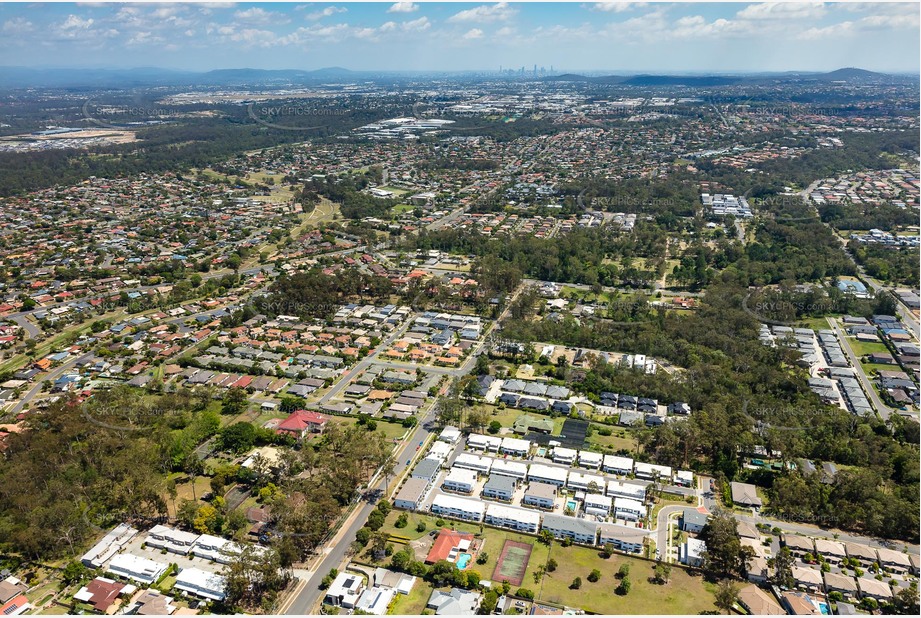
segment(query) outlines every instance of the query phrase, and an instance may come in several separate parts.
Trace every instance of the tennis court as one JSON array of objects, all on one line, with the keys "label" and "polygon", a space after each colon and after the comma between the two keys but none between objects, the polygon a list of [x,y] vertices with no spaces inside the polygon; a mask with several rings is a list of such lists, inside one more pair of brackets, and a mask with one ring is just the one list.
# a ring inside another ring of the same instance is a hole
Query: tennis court
[{"label": "tennis court", "polygon": [[533,546],[525,543],[510,540],[506,540],[499,557],[492,577],[493,581],[501,583],[506,580],[513,586],[521,586]]}]

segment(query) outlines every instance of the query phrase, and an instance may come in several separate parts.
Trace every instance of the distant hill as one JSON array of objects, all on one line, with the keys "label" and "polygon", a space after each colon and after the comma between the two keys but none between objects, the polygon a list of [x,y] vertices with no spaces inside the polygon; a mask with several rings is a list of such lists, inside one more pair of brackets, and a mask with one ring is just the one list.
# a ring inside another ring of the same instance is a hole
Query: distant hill
[{"label": "distant hill", "polygon": [[765,82],[835,81],[866,82],[895,79],[912,79],[908,76],[896,76],[855,68],[844,68],[826,73],[818,73],[797,71],[774,73],[727,75],[670,75],[642,74],[630,76],[611,75],[607,76],[588,76],[577,74],[567,74],[542,78],[542,81],[557,82],[576,82],[602,84],[619,84],[642,87],[671,86],[706,87]]},{"label": "distant hill", "polygon": [[875,72],[858,68],[842,68],[831,72],[815,75],[814,77],[819,79],[833,81],[873,80],[878,79],[885,79],[890,77],[889,75],[882,73]]}]

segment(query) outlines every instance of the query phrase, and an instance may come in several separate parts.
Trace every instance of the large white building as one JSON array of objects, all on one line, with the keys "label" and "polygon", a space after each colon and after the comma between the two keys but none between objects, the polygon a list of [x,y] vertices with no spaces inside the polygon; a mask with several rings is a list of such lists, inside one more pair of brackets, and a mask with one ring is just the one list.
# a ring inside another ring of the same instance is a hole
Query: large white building
[{"label": "large white building", "polygon": [[501,453],[517,457],[527,457],[530,451],[531,445],[529,441],[522,439],[510,437],[504,437],[502,441],[500,448]]},{"label": "large white building", "polygon": [[629,553],[641,553],[644,541],[648,531],[644,529],[610,523],[602,523],[598,525],[599,533],[599,545],[611,544],[617,550]]},{"label": "large white building", "polygon": [[645,501],[646,495],[646,489],[644,486],[632,483],[615,480],[608,481],[606,494],[610,496],[626,498],[641,501]]},{"label": "large white building", "polygon": [[461,453],[455,460],[453,465],[457,468],[466,468],[482,474],[489,474],[493,460],[492,458],[488,457],[475,455],[470,453]]},{"label": "large white building", "polygon": [[81,557],[81,562],[87,567],[93,569],[99,568],[114,555],[125,545],[139,533],[138,530],[124,523],[117,526],[110,531],[97,543]]},{"label": "large white building", "polygon": [[112,574],[146,584],[151,584],[157,581],[167,569],[169,565],[127,553],[117,554],[111,559],[107,571]]},{"label": "large white building", "polygon": [[431,485],[429,481],[423,478],[408,478],[400,490],[394,501],[394,506],[401,509],[414,511],[419,510],[429,492]]},{"label": "large white building", "polygon": [[590,488],[594,488],[594,493],[604,493],[606,488],[606,479],[602,476],[580,472],[574,470],[569,472],[566,486],[570,489],[578,491],[590,491]]},{"label": "large white building", "polygon": [[672,477],[672,468],[668,466],[664,466],[640,462],[635,462],[634,469],[636,477],[648,480],[652,480],[662,478],[670,480]]},{"label": "large white building", "polygon": [[499,527],[508,528],[522,532],[532,533],[536,533],[540,526],[541,517],[539,513],[523,509],[511,507],[505,505],[490,503],[486,508],[485,523]]},{"label": "large white building", "polygon": [[558,446],[553,448],[552,455],[552,461],[555,463],[571,466],[575,461],[578,455],[578,451],[568,448]]},{"label": "large white building", "polygon": [[606,455],[603,457],[602,470],[607,473],[621,475],[628,475],[633,472],[634,460],[631,458],[613,455]]},{"label": "large white building", "polygon": [[148,546],[184,555],[189,553],[200,535],[193,533],[182,531],[168,526],[160,525],[156,525],[149,531],[144,543]]},{"label": "large white building", "polygon": [[566,484],[568,474],[567,470],[561,468],[540,464],[531,464],[528,471],[528,482],[534,482],[549,483],[561,487]]},{"label": "large white building", "polygon": [[613,501],[611,497],[598,494],[587,494],[583,502],[585,514],[605,517],[609,515],[611,510]]},{"label": "large white building", "polygon": [[645,517],[646,509],[642,502],[625,498],[614,498],[615,518],[634,521]]},{"label": "large white building", "polygon": [[526,463],[518,461],[503,459],[498,459],[493,461],[490,474],[495,475],[509,476],[519,480],[523,480],[527,477],[528,467]]},{"label": "large white building", "polygon": [[439,494],[433,500],[430,511],[434,514],[460,519],[479,522],[482,521],[485,509],[485,504],[479,500],[458,497],[449,495]]},{"label": "large white building", "polygon": [[476,486],[477,480],[477,475],[476,471],[468,469],[454,467],[449,471],[442,484],[443,488],[447,490],[465,494],[471,494]]},{"label": "large white building", "polygon": [[185,568],[180,571],[175,584],[175,588],[203,598],[219,601],[225,599],[226,579],[223,575],[203,570],[196,568]]},{"label": "large white building", "polygon": [[497,453],[502,443],[502,438],[495,436],[491,436],[479,434],[470,434],[467,439],[466,446],[467,450],[472,450],[484,452],[490,452]]},{"label": "large white building", "polygon": [[601,467],[603,459],[602,454],[585,450],[579,451],[578,460],[578,467],[594,470],[597,470]]}]

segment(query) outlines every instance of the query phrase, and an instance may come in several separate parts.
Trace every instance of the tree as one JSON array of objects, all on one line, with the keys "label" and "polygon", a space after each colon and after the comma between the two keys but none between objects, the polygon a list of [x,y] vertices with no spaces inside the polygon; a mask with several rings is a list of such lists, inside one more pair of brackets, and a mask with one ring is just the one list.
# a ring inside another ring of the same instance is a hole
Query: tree
[{"label": "tree", "polygon": [[372,533],[371,529],[365,526],[359,529],[356,533],[356,540],[362,547],[366,546],[370,539]]},{"label": "tree", "polygon": [[655,578],[656,582],[664,584],[668,583],[671,571],[671,565],[662,562],[658,562],[654,568]]},{"label": "tree", "polygon": [[550,558],[547,562],[546,567],[546,571],[549,572],[553,572],[557,569],[558,565],[558,563],[554,558]]},{"label": "tree", "polygon": [[230,608],[260,608],[266,613],[270,614],[279,591],[285,588],[290,580],[290,575],[282,569],[278,553],[272,549],[257,552],[252,545],[246,545],[225,567],[222,573],[226,579],[225,588],[226,597],[224,603]]},{"label": "tree", "polygon": [[491,615],[496,609],[499,595],[497,591],[493,589],[488,589],[483,596],[478,612],[481,615]]},{"label": "tree", "polygon": [[582,584],[582,582],[581,577],[576,576],[570,585],[570,589],[574,589],[576,590],[581,588]]},{"label": "tree", "polygon": [[535,597],[534,593],[530,589],[524,588],[519,588],[516,592],[516,596],[529,600],[533,600]]},{"label": "tree", "polygon": [[605,543],[601,551],[602,558],[609,559],[614,553],[614,548],[613,544],[609,543]]},{"label": "tree", "polygon": [[233,453],[238,454],[247,452],[253,447],[256,437],[256,430],[255,426],[247,422],[237,422],[222,429],[219,434],[220,449]]},{"label": "tree", "polygon": [[619,595],[624,596],[628,594],[631,588],[631,582],[629,577],[625,576],[620,581],[615,591]]},{"label": "tree", "polygon": [[630,563],[622,563],[617,572],[616,577],[620,579],[626,578],[630,572]]},{"label": "tree", "polygon": [[554,538],[552,533],[548,530],[542,529],[539,534],[538,540],[542,543],[549,546],[552,544]]},{"label": "tree", "polygon": [[730,614],[734,605],[738,600],[739,589],[736,583],[728,579],[724,579],[719,582],[715,595],[715,605],[725,613]]},{"label": "tree", "polygon": [[792,572],[792,568],[795,563],[795,559],[792,553],[788,547],[782,547],[774,558],[774,572],[772,576],[772,582],[779,587],[787,589],[792,589],[795,583]]},{"label": "tree", "polygon": [[742,545],[740,536],[737,530],[737,521],[733,516],[724,510],[718,510],[709,520],[701,531],[699,538],[706,543],[707,549],[704,553],[704,564],[706,569],[722,576],[746,576],[749,561],[754,556],[751,548]]},{"label": "tree", "polygon": [[488,432],[491,434],[497,434],[501,430],[502,426],[500,422],[496,420],[494,420],[489,423],[488,428]]},{"label": "tree", "polygon": [[426,525],[425,521],[421,521],[417,524],[416,528],[416,531],[421,533],[425,531],[426,529]]},{"label": "tree", "polygon": [[237,415],[245,410],[248,399],[245,389],[239,388],[231,388],[224,396],[222,400],[221,413],[227,415]]},{"label": "tree", "polygon": [[68,585],[74,584],[79,582],[87,575],[87,569],[80,561],[71,561],[66,566],[62,572],[62,581]]},{"label": "tree", "polygon": [[597,569],[593,569],[587,577],[588,581],[594,583],[599,580],[601,576],[601,572]]},{"label": "tree", "polygon": [[476,563],[481,565],[486,563],[488,561],[489,557],[489,556],[488,552],[483,551],[478,554],[478,555],[476,559]]}]

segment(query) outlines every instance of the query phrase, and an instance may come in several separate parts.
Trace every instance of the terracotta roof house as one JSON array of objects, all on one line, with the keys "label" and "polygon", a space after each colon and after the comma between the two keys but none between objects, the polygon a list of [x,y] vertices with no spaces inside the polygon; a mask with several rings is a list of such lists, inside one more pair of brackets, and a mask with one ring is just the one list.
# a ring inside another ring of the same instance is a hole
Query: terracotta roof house
[{"label": "terracotta roof house", "polygon": [[292,413],[276,427],[276,433],[285,433],[300,438],[309,433],[322,433],[330,418],[317,412],[302,410],[297,410]]}]

